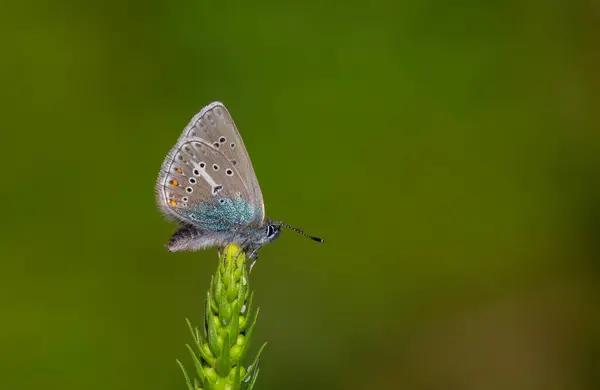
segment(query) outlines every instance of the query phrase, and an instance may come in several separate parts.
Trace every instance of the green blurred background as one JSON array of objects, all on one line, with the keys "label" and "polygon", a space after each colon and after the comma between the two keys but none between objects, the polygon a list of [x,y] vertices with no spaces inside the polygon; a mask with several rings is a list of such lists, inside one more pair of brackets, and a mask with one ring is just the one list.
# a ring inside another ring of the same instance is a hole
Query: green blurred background
[{"label": "green blurred background", "polygon": [[165,390],[186,389],[175,358],[191,364],[183,344],[190,341],[184,318],[200,323],[205,291],[217,264],[216,251],[169,254],[163,247],[175,227],[163,219],[155,208],[153,188],[160,164],[190,118],[206,104],[219,99],[227,105],[245,139],[262,187],[269,215],[327,239],[323,246],[288,232],[263,250],[252,280],[261,314],[252,347],[269,342],[262,359],[258,389],[583,389],[600,385],[597,355],[600,340],[597,293],[600,217],[598,177],[600,162],[600,9],[596,1],[425,2],[369,1],[237,2],[225,1],[155,1],[51,2],[27,0],[2,4],[0,11],[2,58],[0,65],[3,163],[1,249],[0,389],[89,390],[123,389]]}]

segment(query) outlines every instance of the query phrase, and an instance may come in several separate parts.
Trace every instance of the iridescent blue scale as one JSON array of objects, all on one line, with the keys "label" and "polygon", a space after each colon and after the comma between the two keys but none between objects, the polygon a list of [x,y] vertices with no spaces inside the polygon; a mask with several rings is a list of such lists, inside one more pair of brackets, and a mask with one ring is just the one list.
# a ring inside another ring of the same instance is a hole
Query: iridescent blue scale
[{"label": "iridescent blue scale", "polygon": [[255,208],[253,204],[247,202],[240,197],[234,199],[222,197],[217,197],[216,202],[199,204],[195,208],[183,211],[183,214],[206,229],[217,231],[226,231],[234,229],[239,226],[244,226],[249,224],[254,220],[255,214]]}]

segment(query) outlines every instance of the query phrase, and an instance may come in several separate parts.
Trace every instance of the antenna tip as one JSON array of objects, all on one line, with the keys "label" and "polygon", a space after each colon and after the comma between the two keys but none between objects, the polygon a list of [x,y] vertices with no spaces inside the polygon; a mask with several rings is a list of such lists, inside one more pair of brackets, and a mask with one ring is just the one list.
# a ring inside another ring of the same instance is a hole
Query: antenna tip
[{"label": "antenna tip", "polygon": [[318,242],[323,243],[324,243],[324,240],[322,238],[310,236],[311,239]]}]

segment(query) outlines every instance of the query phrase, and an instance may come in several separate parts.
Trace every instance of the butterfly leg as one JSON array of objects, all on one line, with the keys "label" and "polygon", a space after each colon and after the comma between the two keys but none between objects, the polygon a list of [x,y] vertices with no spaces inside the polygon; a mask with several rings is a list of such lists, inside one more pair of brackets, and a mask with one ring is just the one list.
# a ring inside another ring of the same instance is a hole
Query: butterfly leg
[{"label": "butterfly leg", "polygon": [[258,250],[263,246],[256,246],[252,248],[252,249],[249,253],[248,257],[251,259],[258,259]]},{"label": "butterfly leg", "polygon": [[247,251],[247,248],[248,250],[250,244],[250,240],[248,239],[244,241],[239,245],[239,249],[240,248],[238,251],[235,258],[236,262],[241,253]]},{"label": "butterfly leg", "polygon": [[261,249],[262,246],[256,246],[252,248],[248,255],[249,260],[251,260],[249,268],[249,273],[251,273],[253,268],[255,265],[258,259],[258,250]]},{"label": "butterfly leg", "polygon": [[248,272],[251,273],[252,271],[252,270],[257,262],[258,258],[257,254],[254,258],[251,258],[252,261],[251,261]]}]

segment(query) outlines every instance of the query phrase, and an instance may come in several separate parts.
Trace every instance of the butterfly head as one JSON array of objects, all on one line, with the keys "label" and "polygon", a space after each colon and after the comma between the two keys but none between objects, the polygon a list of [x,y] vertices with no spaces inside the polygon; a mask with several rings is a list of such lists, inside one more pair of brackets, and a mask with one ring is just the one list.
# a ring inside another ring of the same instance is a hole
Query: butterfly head
[{"label": "butterfly head", "polygon": [[318,242],[323,242],[323,239],[309,235],[302,230],[289,225],[283,222],[267,219],[265,226],[259,233],[254,242],[257,246],[258,245],[262,246],[276,239],[281,233],[283,227],[291,230],[299,234]]},{"label": "butterfly head", "polygon": [[263,245],[272,241],[276,238],[281,234],[281,229],[284,227],[306,237],[318,242],[324,242],[322,238],[311,236],[309,235],[302,230],[289,225],[283,222],[268,220],[264,233],[263,240],[261,243]]},{"label": "butterfly head", "polygon": [[260,232],[256,240],[255,244],[260,245],[264,245],[276,239],[281,233],[281,227],[280,223],[271,220],[267,220],[267,222]]}]

